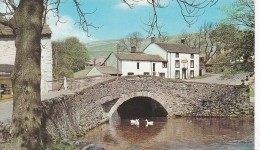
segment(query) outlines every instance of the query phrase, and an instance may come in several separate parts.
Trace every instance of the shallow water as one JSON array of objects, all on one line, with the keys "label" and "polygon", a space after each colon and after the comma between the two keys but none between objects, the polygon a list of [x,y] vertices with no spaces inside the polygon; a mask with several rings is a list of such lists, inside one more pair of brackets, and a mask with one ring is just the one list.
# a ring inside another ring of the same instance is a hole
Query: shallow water
[{"label": "shallow water", "polygon": [[129,119],[122,120],[118,119],[112,120],[88,132],[84,139],[104,147],[107,150],[144,150],[145,149],[152,150],[186,149],[220,149],[249,150],[254,149],[254,119],[241,119],[237,118],[233,119],[207,118],[171,118],[169,119],[161,117],[159,118],[148,118],[148,120],[154,121],[154,125],[146,127],[145,119],[140,119],[140,123],[139,127],[131,125]]}]

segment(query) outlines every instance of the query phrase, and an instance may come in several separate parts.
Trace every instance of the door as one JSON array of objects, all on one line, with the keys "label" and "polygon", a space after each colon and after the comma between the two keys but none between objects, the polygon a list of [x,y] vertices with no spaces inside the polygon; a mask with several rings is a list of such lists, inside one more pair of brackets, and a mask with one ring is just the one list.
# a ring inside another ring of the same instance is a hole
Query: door
[{"label": "door", "polygon": [[187,79],[186,72],[186,68],[183,68],[182,71],[182,79]]}]

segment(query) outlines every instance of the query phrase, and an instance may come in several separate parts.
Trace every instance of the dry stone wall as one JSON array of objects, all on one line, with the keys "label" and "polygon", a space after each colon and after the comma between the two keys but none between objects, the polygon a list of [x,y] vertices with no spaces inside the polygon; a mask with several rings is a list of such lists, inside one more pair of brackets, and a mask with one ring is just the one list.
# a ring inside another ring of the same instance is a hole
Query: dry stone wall
[{"label": "dry stone wall", "polygon": [[158,102],[163,106],[168,113],[168,116],[185,116],[208,117],[231,117],[249,115],[252,113],[249,106],[249,89],[247,86],[212,84],[187,82],[179,81],[151,76],[130,76],[118,78],[120,79],[113,78],[86,88],[75,94],[71,95],[63,95],[59,97],[43,101],[43,105],[45,112],[44,128],[46,128],[48,133],[65,137],[72,131],[91,129],[108,120],[116,109],[124,102],[135,97],[149,97]]}]

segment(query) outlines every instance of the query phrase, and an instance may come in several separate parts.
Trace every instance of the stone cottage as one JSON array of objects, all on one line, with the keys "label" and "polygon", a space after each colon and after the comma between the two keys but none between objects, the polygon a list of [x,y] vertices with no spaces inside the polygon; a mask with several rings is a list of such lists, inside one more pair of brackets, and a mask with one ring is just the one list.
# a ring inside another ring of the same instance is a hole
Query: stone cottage
[{"label": "stone cottage", "polygon": [[[52,34],[51,30],[49,26],[45,24],[42,31],[42,38],[41,43],[42,47],[41,58],[41,92],[42,94],[47,92],[47,91],[52,89],[52,85],[47,83],[47,81],[51,81],[53,80],[52,71],[52,66],[53,62],[52,57],[52,53],[51,36]],[[13,65],[14,65],[16,52],[15,41],[15,37],[14,37],[12,29],[10,27],[0,24],[0,64]]]}]

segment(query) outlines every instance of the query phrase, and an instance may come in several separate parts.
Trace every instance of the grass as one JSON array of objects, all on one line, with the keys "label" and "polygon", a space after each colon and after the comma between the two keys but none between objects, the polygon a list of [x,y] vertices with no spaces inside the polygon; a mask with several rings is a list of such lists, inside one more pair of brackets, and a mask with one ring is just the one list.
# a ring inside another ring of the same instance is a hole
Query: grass
[{"label": "grass", "polygon": [[228,69],[224,70],[223,72],[217,72],[217,74],[238,74],[244,72],[242,71],[235,71],[231,72],[231,70],[226,70]]},{"label": "grass", "polygon": [[254,90],[250,90],[250,97],[255,97],[255,93]]},{"label": "grass", "polygon": [[205,75],[195,77],[192,79],[201,79],[206,78],[212,76],[212,74],[203,74]]}]

